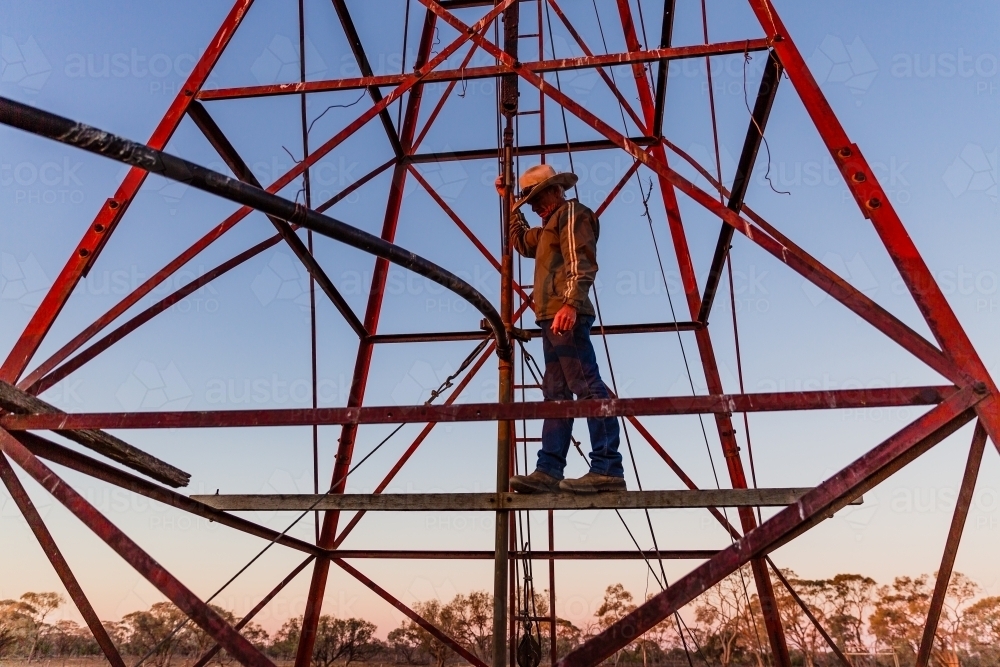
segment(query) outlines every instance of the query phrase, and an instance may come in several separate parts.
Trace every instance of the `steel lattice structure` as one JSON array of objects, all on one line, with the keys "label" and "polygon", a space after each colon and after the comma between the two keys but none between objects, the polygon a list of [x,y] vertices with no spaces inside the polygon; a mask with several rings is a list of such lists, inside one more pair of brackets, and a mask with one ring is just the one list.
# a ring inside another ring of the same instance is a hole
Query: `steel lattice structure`
[{"label": "steel lattice structure", "polygon": [[[743,565],[751,564],[775,665],[791,664],[772,590],[772,574],[788,586],[767,555],[851,502],[967,423],[977,419],[972,446],[937,580],[917,665],[926,665],[987,438],[1000,443],[999,392],[864,157],[845,132],[769,0],[747,0],[759,23],[742,41],[675,47],[671,42],[675,0],[664,1],[659,45],[642,47],[629,0],[615,0],[627,52],[594,56],[556,1],[419,0],[427,8],[411,73],[374,75],[345,0],[332,1],[362,76],[306,82],[304,69],[299,83],[203,89],[253,2],[238,0],[144,147],[5,100],[0,106],[0,121],[132,164],[116,193],[105,202],[0,369],[0,475],[111,665],[125,664],[11,466],[15,462],[219,643],[197,663],[204,666],[221,647],[245,665],[273,664],[238,633],[298,573],[310,568],[312,578],[296,665],[308,666],[331,564],[355,578],[478,667],[486,664],[347,562],[374,554],[339,548],[366,511],[458,506],[495,512],[496,551],[381,551],[380,557],[494,559],[494,667],[512,664],[516,619],[508,609],[513,590],[512,517],[518,509],[705,506],[735,539],[728,549],[675,554],[705,561],[661,593],[568,655],[550,657],[564,667],[596,665]],[[515,282],[509,248],[496,258],[414,167],[425,160],[500,158],[509,183],[515,156],[619,148],[635,162],[598,210],[602,211],[640,166],[656,175],[681,276],[689,320],[661,324],[614,325],[606,333],[694,332],[708,395],[567,402],[514,402],[514,339],[533,335],[512,325],[530,306],[530,296]],[[345,407],[250,411],[105,413],[65,414],[35,397],[183,298],[242,262],[279,243],[286,243],[359,338],[350,396]],[[725,395],[707,321],[736,232],[836,300],[946,380],[942,386]],[[802,103],[865,218],[870,221],[935,339],[927,340],[829,269],[742,203],[783,72]],[[43,459],[304,554],[305,560],[233,628],[60,478]],[[167,487],[185,486],[188,475],[104,432],[108,429],[281,426],[341,425],[342,431],[328,495],[295,499],[187,497]],[[30,364],[80,279],[91,269],[150,172],[178,179],[243,206],[47,359]],[[547,497],[517,498],[507,489],[517,420],[612,414],[628,420],[690,491],[612,494],[597,501]],[[859,408],[927,405],[930,410],[813,489],[750,490],[733,427],[733,413]],[[768,56],[733,185],[728,191],[700,165],[693,164],[719,192],[701,189],[669,166],[668,149],[679,152],[663,135],[667,66],[672,60],[767,52]],[[334,90],[368,91],[372,106],[264,188],[208,112],[208,102],[286,95],[300,96]],[[404,498],[379,495],[436,423],[453,421],[492,421],[498,424],[497,493]],[[379,344],[488,339],[445,404],[395,407],[364,406],[373,350]],[[405,183],[412,177],[419,183],[501,274],[501,302],[495,306],[450,272],[394,245]],[[378,328],[390,262],[417,272],[459,293],[483,313],[490,331],[380,334]],[[495,145],[445,156],[420,153],[417,148],[459,81],[496,79],[506,130]],[[274,195],[377,117],[396,156],[313,209]],[[698,495],[696,485],[640,422],[642,415],[706,414],[714,417],[732,489]],[[173,273],[254,210],[265,212],[278,233],[194,280],[99,338],[101,333]],[[372,496],[343,495],[359,425],[403,422],[427,424]],[[300,227],[328,236],[375,255],[372,287],[364,315],[356,315],[295,230]],[[514,147],[511,129],[519,84],[554,109],[571,114],[604,139]],[[568,59],[518,60],[519,5],[548,5],[587,55]],[[545,75],[573,69],[595,69],[644,136],[628,138],[565,93]],[[322,213],[386,171],[391,174],[381,235],[376,238]],[[678,204],[680,192],[721,220],[721,230],[706,285],[699,286]],[[322,527],[316,544],[286,535],[227,512],[266,502],[283,509],[323,509]],[[161,152],[185,116],[192,119],[239,180],[228,179]],[[496,403],[454,403],[456,397],[495,353],[499,360],[500,396]],[[151,481],[33,434],[52,430],[160,483]],[[607,74],[614,65],[634,73],[640,108],[634,109]],[[643,554],[548,551],[535,556],[551,563],[560,558],[631,558]],[[430,114],[421,106],[423,85],[447,81],[447,90]],[[771,504],[789,506],[759,524],[752,507]],[[456,18],[455,10],[482,7],[481,18],[471,26]],[[496,60],[493,66],[466,67],[476,49]],[[738,506],[740,525],[731,525],[715,506]],[[460,68],[441,69],[447,59],[471,45]],[[398,126],[387,109],[397,101],[404,110]],[[359,511],[343,528],[340,512]],[[502,18],[503,40],[490,39]],[[452,39],[436,48],[435,31]],[[840,660],[848,661],[824,633]]]}]

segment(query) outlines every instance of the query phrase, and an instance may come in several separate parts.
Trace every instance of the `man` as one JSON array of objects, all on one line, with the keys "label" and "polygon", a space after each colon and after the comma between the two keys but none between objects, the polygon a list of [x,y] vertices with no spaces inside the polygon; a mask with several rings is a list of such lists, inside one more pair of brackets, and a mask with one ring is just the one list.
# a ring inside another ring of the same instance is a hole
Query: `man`
[{"label": "man", "polygon": [[[580,398],[609,398],[609,393],[601,378],[589,332],[596,316],[588,294],[597,272],[596,249],[600,223],[593,212],[574,199],[566,200],[564,190],[576,184],[577,176],[571,173],[556,173],[551,166],[542,164],[527,169],[519,179],[521,197],[514,203],[509,234],[511,246],[524,256],[535,259],[533,296],[537,324],[541,327],[545,366],[543,388],[544,400],[572,400],[574,394]],[[616,418],[587,418],[591,438],[590,471],[580,479],[562,479],[571,442],[573,418],[545,419],[542,431],[542,445],[533,474],[512,476],[509,486],[519,493],[542,493],[560,490],[579,493],[626,490],[619,444],[619,426]],[[519,208],[526,203],[543,221],[540,227],[530,228]],[[502,178],[497,178],[496,187],[501,196],[506,194]]]}]

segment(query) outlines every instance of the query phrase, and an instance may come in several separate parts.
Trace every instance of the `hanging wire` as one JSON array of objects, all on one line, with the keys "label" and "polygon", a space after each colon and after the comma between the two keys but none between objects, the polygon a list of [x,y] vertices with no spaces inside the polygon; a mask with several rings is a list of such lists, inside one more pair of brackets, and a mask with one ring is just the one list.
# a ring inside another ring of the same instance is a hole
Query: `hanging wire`
[{"label": "hanging wire", "polygon": [[747,82],[747,65],[752,59],[747,46],[743,55],[743,89],[745,106],[750,116],[751,121],[756,129],[764,145],[767,155],[767,165],[764,177],[773,192],[780,194],[791,195],[791,192],[778,190],[774,185],[770,176],[772,160],[768,142],[761,127],[758,123],[750,107],[748,99]]}]

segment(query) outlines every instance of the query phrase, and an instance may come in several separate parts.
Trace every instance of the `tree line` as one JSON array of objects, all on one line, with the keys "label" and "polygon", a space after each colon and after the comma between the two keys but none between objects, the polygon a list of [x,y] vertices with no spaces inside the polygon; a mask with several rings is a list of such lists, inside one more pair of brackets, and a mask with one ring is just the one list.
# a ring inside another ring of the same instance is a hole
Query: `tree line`
[{"label": "tree line", "polygon": [[[829,579],[808,580],[787,569],[783,574],[811,614],[855,667],[913,666],[933,590],[932,576],[898,577],[884,586],[860,574],[839,574]],[[673,667],[697,665],[727,667],[763,667],[770,664],[767,635],[751,572],[745,567],[702,594],[681,616],[668,618],[609,659],[612,666]],[[369,663],[444,666],[466,662],[424,627],[408,619],[381,639],[374,624],[364,619],[323,616],[320,620],[312,663],[317,667]],[[963,574],[953,574],[934,642],[931,664],[937,667],[986,667],[1000,664],[1000,596],[983,596],[979,587]],[[69,620],[52,620],[65,601],[59,594],[27,592],[16,600],[0,600],[0,656],[36,660],[55,657],[101,656],[89,629]],[[121,652],[152,667],[191,665],[215,646],[213,641],[169,602],[161,602],[104,625]],[[447,603],[435,600],[418,603],[414,610],[472,654],[489,664],[492,652],[492,595],[484,590],[457,595]],[[774,581],[776,600],[794,665],[824,667],[841,664],[801,606],[780,582]],[[582,628],[565,619],[557,619],[556,650],[561,657],[633,610],[638,602],[620,583],[608,587],[594,617]],[[251,621],[240,630],[248,640],[277,661],[294,659],[301,631],[301,618],[289,618],[273,636]],[[543,664],[549,664],[551,627],[545,622],[532,630],[540,639]],[[535,595],[531,616],[546,617],[550,614],[545,593]],[[239,621],[229,610],[212,607],[232,625]],[[208,664],[234,663],[222,650]]]}]

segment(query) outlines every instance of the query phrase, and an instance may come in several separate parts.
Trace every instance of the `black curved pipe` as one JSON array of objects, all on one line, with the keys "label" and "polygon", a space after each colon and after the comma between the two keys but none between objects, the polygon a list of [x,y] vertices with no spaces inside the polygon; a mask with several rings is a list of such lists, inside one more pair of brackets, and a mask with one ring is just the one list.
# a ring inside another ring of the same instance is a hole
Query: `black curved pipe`
[{"label": "black curved pipe", "polygon": [[447,270],[399,246],[340,221],[242,182],[147,146],[0,96],[0,123],[51,139],[128,164],[252,208],[380,257],[423,276],[447,288],[469,302],[486,318],[496,338],[498,356],[509,360],[512,354],[511,344],[499,313],[487,299],[472,286]]}]

